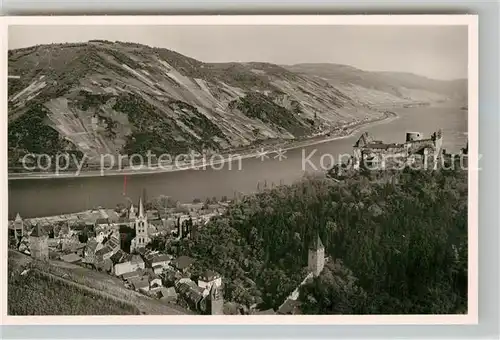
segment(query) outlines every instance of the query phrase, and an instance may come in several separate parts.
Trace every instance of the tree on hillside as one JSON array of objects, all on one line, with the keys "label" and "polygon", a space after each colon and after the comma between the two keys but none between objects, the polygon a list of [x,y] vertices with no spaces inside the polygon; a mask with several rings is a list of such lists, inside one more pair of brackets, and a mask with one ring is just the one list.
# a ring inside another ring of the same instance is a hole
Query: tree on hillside
[{"label": "tree on hillside", "polygon": [[368,303],[368,297],[366,293],[357,283],[357,279],[351,271],[343,265],[342,260],[337,260],[328,262],[320,276],[309,283],[301,287],[300,294],[300,300],[302,301],[301,310],[306,314],[370,314],[370,309]]}]

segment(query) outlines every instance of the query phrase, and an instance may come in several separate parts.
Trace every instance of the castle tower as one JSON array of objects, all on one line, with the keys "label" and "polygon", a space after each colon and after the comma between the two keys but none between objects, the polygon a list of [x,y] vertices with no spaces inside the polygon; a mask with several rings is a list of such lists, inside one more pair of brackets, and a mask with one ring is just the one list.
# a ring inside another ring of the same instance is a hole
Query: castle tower
[{"label": "castle tower", "polygon": [[149,228],[147,217],[144,212],[142,200],[141,196],[139,204],[139,214],[135,220],[135,227],[136,235],[134,239],[132,240],[131,249],[137,249],[146,246],[150,241],[148,234],[148,226]]},{"label": "castle tower", "polygon": [[406,142],[409,143],[416,141],[418,141],[422,139],[422,134],[419,132],[407,132],[406,135]]},{"label": "castle tower", "polygon": [[463,155],[468,155],[468,141],[465,147],[461,149]]},{"label": "castle tower", "polygon": [[443,141],[443,137],[442,130],[440,129],[436,132],[434,140],[435,154],[435,155],[439,156],[441,154]]},{"label": "castle tower", "polygon": [[325,264],[325,250],[320,238],[318,234],[317,236],[313,241],[309,248],[308,257],[308,270],[314,274],[314,276],[319,276],[323,269]]},{"label": "castle tower", "polygon": [[360,137],[353,147],[353,154],[352,161],[353,167],[356,171],[357,170],[359,169],[363,162],[363,149],[369,144],[373,143],[373,138],[367,133],[369,132],[364,132]]},{"label": "castle tower", "polygon": [[41,260],[48,261],[49,257],[48,236],[42,232],[38,224],[34,228],[30,236],[29,240],[29,244],[30,252],[32,257]]},{"label": "castle tower", "polygon": [[180,216],[179,218],[178,216],[176,225],[177,229],[177,233],[179,240],[183,238],[182,226],[181,225]]},{"label": "castle tower", "polygon": [[215,284],[213,284],[210,290],[210,293],[208,299],[209,305],[208,312],[212,315],[223,315],[223,303],[224,305],[222,287]]},{"label": "castle tower", "polygon": [[[18,240],[19,236],[21,237],[24,237],[24,223],[19,213],[18,212],[14,221],[14,231],[15,239]],[[19,235],[19,231],[20,231],[20,235]]]}]

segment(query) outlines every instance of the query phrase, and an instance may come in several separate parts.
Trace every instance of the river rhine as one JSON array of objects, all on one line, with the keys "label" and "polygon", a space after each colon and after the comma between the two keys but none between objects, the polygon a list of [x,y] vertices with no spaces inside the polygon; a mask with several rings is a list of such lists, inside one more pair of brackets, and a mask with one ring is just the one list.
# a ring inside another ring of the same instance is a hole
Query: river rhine
[{"label": "river rhine", "polygon": [[[331,158],[338,159],[338,155],[352,153],[352,146],[363,131],[368,131],[376,139],[386,142],[404,142],[406,131],[418,131],[427,136],[441,128],[443,133],[443,147],[449,152],[458,153],[460,149],[466,145],[467,137],[467,112],[458,107],[438,106],[398,109],[393,110],[398,114],[399,118],[388,122],[384,122],[362,128],[351,137],[286,151],[281,159],[275,158],[276,154],[269,154],[269,158],[265,159],[250,158],[242,160],[240,170],[237,163],[220,165],[215,165],[220,171],[209,167],[205,170],[189,170],[166,173],[127,176],[126,197],[124,195],[124,176],[90,177],[81,177],[58,179],[9,180],[9,218],[13,218],[18,211],[22,217],[46,216],[80,211],[99,206],[113,208],[119,203],[127,203],[127,197],[136,202],[144,188],[149,198],[161,195],[167,195],[184,202],[191,201],[195,198],[218,197],[225,195],[231,198],[235,192],[249,193],[255,191],[258,185],[288,184],[300,179],[307,172],[315,172],[314,166],[321,171],[321,158],[324,165],[329,166]],[[311,153],[310,162],[303,168],[304,161]]]}]

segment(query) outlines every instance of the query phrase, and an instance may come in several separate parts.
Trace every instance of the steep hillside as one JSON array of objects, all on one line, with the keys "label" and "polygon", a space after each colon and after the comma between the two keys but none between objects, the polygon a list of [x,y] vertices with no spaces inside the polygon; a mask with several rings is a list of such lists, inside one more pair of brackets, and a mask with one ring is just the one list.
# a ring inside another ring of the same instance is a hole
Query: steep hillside
[{"label": "steep hillside", "polygon": [[130,315],[141,314],[133,305],[129,305],[124,302],[121,303],[111,299],[104,299],[100,296],[66,281],[60,280],[44,273],[32,270],[23,277],[19,274],[15,274],[9,275],[8,284],[8,313],[11,315]]},{"label": "steep hillside", "polygon": [[192,314],[193,313],[175,305],[167,304],[126,288],[121,280],[108,274],[82,267],[78,265],[55,260],[47,262],[36,261],[31,257],[13,250],[9,250],[8,255],[8,313],[12,315],[118,315],[133,314],[166,315]]},{"label": "steep hillside", "polygon": [[29,152],[54,154],[65,151],[98,159],[102,153],[145,153],[148,149],[157,154],[164,153],[176,154],[190,151],[226,150],[253,145],[259,141],[304,138],[352,122],[379,118],[384,114],[368,105],[442,99],[440,94],[416,95],[414,90],[405,94],[405,89],[390,85],[372,89],[362,81],[348,80],[348,84],[336,84],[325,76],[321,78],[301,71],[266,63],[236,63],[214,64],[204,63],[169,50],[122,42],[92,41],[86,43],[44,45],[9,51],[9,75],[20,76],[9,80],[9,164],[14,166],[21,155]]}]

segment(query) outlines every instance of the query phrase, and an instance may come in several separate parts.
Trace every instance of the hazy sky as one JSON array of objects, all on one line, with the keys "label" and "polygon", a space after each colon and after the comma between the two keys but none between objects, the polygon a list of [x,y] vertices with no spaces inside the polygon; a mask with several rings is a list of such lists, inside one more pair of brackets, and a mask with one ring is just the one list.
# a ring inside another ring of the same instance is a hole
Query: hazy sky
[{"label": "hazy sky", "polygon": [[37,44],[87,41],[93,39],[115,40],[140,43],[152,46],[168,48],[205,62],[248,61],[260,61],[281,64],[312,63],[329,63],[346,64],[366,70],[410,72],[438,79],[467,78],[467,55],[468,47],[466,26],[9,26],[9,49],[31,46]]}]

